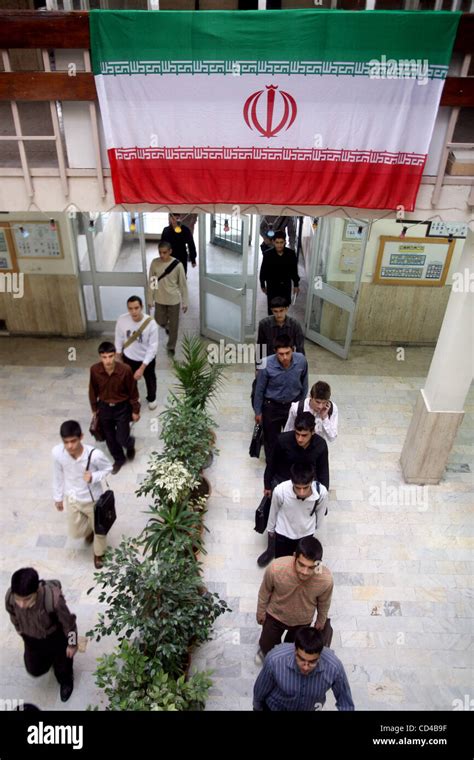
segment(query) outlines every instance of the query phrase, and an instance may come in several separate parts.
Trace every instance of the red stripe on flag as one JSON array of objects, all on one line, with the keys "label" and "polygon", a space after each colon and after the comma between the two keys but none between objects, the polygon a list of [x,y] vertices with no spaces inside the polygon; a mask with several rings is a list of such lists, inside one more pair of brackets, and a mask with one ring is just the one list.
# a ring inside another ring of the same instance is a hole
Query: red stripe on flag
[{"label": "red stripe on flag", "polygon": [[116,203],[146,203],[172,205],[185,204],[218,204],[318,205],[343,206],[376,209],[396,209],[400,204],[408,211],[413,211],[424,166],[395,165],[333,161],[297,161],[198,159],[181,160],[151,159],[118,160],[114,149],[109,149],[109,157]]}]

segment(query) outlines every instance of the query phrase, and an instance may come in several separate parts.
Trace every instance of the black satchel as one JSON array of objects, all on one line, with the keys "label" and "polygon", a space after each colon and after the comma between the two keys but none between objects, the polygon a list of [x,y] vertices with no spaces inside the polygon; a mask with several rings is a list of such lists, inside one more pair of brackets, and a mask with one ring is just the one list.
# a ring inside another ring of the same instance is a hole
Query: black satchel
[{"label": "black satchel", "polygon": [[263,427],[259,424],[255,424],[250,445],[249,450],[249,456],[255,458],[259,458],[263,441]]},{"label": "black satchel", "polygon": [[264,496],[261,501],[256,511],[255,516],[255,526],[254,530],[259,533],[263,534],[267,526],[270,511],[271,503],[271,497],[268,496]]},{"label": "black satchel", "polygon": [[[115,499],[113,491],[109,489],[102,493],[95,503],[94,510],[94,532],[98,535],[106,535],[116,520]],[[92,454],[95,449],[93,448],[90,452],[87,463],[86,470],[88,472]],[[89,488],[93,502],[94,500],[92,492],[89,486]]]},{"label": "black satchel", "polygon": [[89,430],[90,434],[94,437],[96,441],[101,442],[105,440],[105,435],[104,435],[100,420],[99,413],[93,415],[90,425]]}]

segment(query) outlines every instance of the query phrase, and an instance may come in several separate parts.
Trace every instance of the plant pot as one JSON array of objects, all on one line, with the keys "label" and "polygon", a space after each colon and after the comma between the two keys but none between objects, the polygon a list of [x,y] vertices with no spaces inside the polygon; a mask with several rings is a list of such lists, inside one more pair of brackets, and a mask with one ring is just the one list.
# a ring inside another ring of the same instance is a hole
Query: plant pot
[{"label": "plant pot", "polygon": [[205,469],[209,468],[212,464],[214,460],[214,453],[211,451],[207,460],[203,466],[203,469]]},{"label": "plant pot", "polygon": [[197,486],[191,491],[190,496],[191,499],[195,499],[201,497],[209,498],[212,492],[211,486],[209,481],[205,476],[201,474],[200,479],[199,485]]}]

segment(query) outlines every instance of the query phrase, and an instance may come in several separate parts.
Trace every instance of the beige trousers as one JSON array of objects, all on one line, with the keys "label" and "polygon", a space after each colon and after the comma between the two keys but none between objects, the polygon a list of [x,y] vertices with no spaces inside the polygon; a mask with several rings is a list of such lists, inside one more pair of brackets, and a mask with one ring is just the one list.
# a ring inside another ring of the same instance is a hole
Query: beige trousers
[{"label": "beige trousers", "polygon": [[[65,497],[64,501],[67,514],[69,533],[72,538],[76,538],[85,537],[94,531],[94,502],[78,502],[74,499],[70,497]],[[102,556],[105,552],[107,545],[107,537],[100,535],[94,534],[93,547],[95,556]]]}]

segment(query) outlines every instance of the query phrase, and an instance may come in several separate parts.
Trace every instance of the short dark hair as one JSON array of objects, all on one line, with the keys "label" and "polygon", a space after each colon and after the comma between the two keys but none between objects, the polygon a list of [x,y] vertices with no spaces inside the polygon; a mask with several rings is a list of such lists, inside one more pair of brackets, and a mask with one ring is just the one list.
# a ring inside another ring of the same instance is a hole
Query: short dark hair
[{"label": "short dark hair", "polygon": [[308,654],[319,654],[322,650],[324,646],[323,636],[321,631],[317,631],[315,627],[305,626],[297,629],[294,640],[295,648],[303,651]]},{"label": "short dark hair", "polygon": [[290,477],[293,484],[302,485],[306,485],[313,482],[315,479],[315,472],[314,468],[310,465],[302,463],[296,463],[291,466],[290,471]]},{"label": "short dark hair", "polygon": [[61,438],[66,439],[64,438],[80,437],[82,436],[82,432],[80,424],[74,420],[67,420],[61,424],[60,430],[60,434]]},{"label": "short dark hair", "polygon": [[328,383],[324,381],[318,381],[311,387],[310,394],[311,398],[316,399],[320,399],[329,400],[331,395],[331,389]]},{"label": "short dark hair", "polygon": [[277,230],[274,235],[273,238],[273,240],[279,239],[283,239],[286,243],[286,233],[282,230]]},{"label": "short dark hair", "polygon": [[300,431],[309,431],[313,432],[315,428],[315,419],[314,415],[310,412],[302,412],[301,414],[297,414],[294,425],[294,429]]},{"label": "short dark hair", "polygon": [[302,555],[307,559],[313,561],[318,561],[322,560],[323,552],[323,548],[320,542],[314,536],[306,536],[298,541],[295,552],[297,557]]},{"label": "short dark hair", "polygon": [[127,304],[131,303],[132,302],[139,302],[140,306],[143,306],[143,302],[141,298],[140,297],[136,295],[131,295],[127,300]]},{"label": "short dark hair", "polygon": [[160,240],[158,246],[159,250],[160,248],[162,249],[166,248],[167,249],[172,249],[172,248],[171,244],[167,241],[163,240],[164,241]]},{"label": "short dark hair", "polygon": [[289,335],[285,334],[280,334],[275,340],[273,345],[275,351],[280,348],[293,348],[293,343]]},{"label": "short dark hair", "polygon": [[287,299],[281,296],[276,296],[270,300],[270,309],[277,308],[287,308],[289,307],[289,303]]},{"label": "short dark hair", "polygon": [[20,569],[13,573],[11,580],[11,592],[21,597],[25,597],[29,596],[37,591],[39,586],[39,577],[37,571],[30,567]]},{"label": "short dark hair", "polygon": [[100,344],[98,348],[98,354],[113,353],[111,352],[116,353],[116,349],[114,344],[109,341],[105,341]]}]

